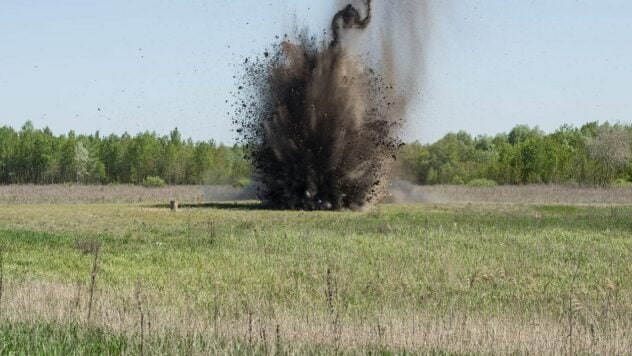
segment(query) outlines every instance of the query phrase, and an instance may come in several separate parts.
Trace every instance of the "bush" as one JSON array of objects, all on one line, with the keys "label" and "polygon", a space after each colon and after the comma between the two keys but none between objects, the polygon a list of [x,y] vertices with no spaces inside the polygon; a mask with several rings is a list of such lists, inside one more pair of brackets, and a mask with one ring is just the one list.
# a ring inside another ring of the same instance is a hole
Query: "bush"
[{"label": "bush", "polygon": [[234,182],[232,186],[235,188],[241,188],[241,189],[245,188],[251,184],[251,179],[247,178],[240,178],[235,182]]},{"label": "bush", "polygon": [[497,185],[496,181],[489,179],[473,179],[466,185],[469,187],[493,187],[497,186]]},{"label": "bush", "polygon": [[456,185],[464,185],[465,183],[465,181],[459,176],[457,175],[452,178],[451,184]]},{"label": "bush", "polygon": [[619,178],[612,183],[611,186],[617,188],[632,188],[632,182],[622,178]]},{"label": "bush", "polygon": [[158,188],[166,186],[166,184],[162,178],[155,176],[148,176],[150,177],[146,177],[142,184],[145,187],[154,188]]}]

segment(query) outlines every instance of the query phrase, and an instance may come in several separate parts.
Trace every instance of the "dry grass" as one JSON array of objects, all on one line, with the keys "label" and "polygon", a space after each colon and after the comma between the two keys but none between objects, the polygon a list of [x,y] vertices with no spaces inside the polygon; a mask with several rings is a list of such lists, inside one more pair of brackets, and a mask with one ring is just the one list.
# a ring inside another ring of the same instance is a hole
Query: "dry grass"
[{"label": "dry grass", "polygon": [[401,184],[395,189],[391,190],[391,200],[398,203],[509,203],[536,204],[557,204],[580,205],[611,204],[632,204],[632,188],[592,188],[555,185],[500,186],[496,187],[485,187],[449,186],[416,186]]},{"label": "dry grass", "polygon": [[[433,350],[454,353],[479,353],[506,354],[511,353],[540,354],[586,353],[593,354],[629,354],[632,350],[632,318],[620,318],[613,316],[610,324],[598,325],[591,315],[604,306],[592,309],[576,306],[572,319],[572,332],[569,324],[564,321],[558,323],[537,316],[527,319],[475,316],[456,313],[437,318],[412,310],[404,315],[385,311],[380,318],[362,320],[341,320],[337,327],[328,316],[317,311],[300,315],[290,314],[283,310],[272,310],[264,304],[244,306],[244,312],[233,316],[219,313],[206,315],[185,305],[156,306],[160,291],[140,289],[143,295],[143,325],[147,339],[175,336],[211,341],[219,339],[233,340],[266,348],[272,352],[280,339],[285,349],[307,349],[321,346],[347,352],[372,349],[403,350],[410,352],[423,352]],[[2,307],[2,322],[21,323],[77,323],[91,327],[99,327],[113,334],[122,334],[132,338],[139,338],[141,315],[139,311],[138,290],[109,290],[97,293],[94,315],[90,323],[85,320],[87,305],[85,286],[30,280],[10,283],[6,286],[6,295]],[[200,344],[199,353],[207,353]],[[608,306],[617,311],[622,306]]]},{"label": "dry grass", "polygon": [[[124,185],[98,186],[70,185],[10,185],[0,187],[0,203],[21,204],[76,204],[166,202],[172,199],[187,202],[195,202],[250,199],[257,197],[252,189],[242,190],[228,186],[171,186],[160,188],[148,188],[140,186]],[[555,185],[504,186],[484,188],[461,186],[416,186],[399,182],[391,190],[391,201],[398,203],[511,203],[538,204],[569,204],[574,205],[597,204],[632,204],[632,188],[591,188]]]},{"label": "dry grass", "polygon": [[150,188],[139,186],[125,185],[92,186],[80,185],[9,185],[0,187],[0,203],[21,204],[68,204],[123,203],[166,202],[173,199],[190,202],[200,202],[210,200],[236,199],[241,191],[229,186],[171,186],[160,188]]}]

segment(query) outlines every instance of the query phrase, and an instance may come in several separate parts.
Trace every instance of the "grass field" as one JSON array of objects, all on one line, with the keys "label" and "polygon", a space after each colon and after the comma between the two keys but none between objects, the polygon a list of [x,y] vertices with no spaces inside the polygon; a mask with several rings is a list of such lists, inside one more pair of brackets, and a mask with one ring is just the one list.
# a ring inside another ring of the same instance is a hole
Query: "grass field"
[{"label": "grass field", "polygon": [[629,354],[632,348],[632,204],[607,205],[467,204],[382,205],[370,212],[285,212],[258,210],[256,204],[187,204],[175,214],[164,205],[149,202],[120,204],[0,205],[0,242],[3,252],[0,295],[0,353],[154,354],[159,353],[203,354],[342,353],[574,353]]}]

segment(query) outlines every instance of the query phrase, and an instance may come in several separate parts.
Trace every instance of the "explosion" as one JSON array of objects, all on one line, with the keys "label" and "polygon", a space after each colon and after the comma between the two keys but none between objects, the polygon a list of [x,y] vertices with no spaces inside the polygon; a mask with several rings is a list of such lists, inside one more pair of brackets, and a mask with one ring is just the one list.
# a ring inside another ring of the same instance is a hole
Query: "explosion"
[{"label": "explosion", "polygon": [[385,81],[385,76],[372,69],[358,57],[349,53],[342,38],[343,32],[353,29],[363,30],[372,22],[372,0],[366,0],[363,13],[351,4],[335,14],[331,26],[332,39],[329,43],[301,34],[293,41],[286,37],[261,59],[245,60],[245,72],[240,89],[235,123],[239,126],[237,132],[254,167],[259,197],[267,207],[278,209],[329,210],[360,209],[380,200],[386,194],[390,168],[402,143],[398,136],[402,126],[401,103],[397,103],[392,83]]}]

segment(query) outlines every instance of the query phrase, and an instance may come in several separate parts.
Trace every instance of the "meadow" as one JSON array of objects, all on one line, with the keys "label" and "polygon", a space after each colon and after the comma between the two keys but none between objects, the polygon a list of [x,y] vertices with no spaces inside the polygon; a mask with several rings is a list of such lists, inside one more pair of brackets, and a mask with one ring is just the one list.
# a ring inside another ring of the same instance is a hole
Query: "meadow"
[{"label": "meadow", "polygon": [[165,200],[173,191],[141,191],[136,201],[110,202],[104,199],[67,200],[39,201],[37,195],[5,194],[0,209],[0,353],[35,354],[331,354],[394,354],[417,353],[446,354],[560,354],[632,354],[632,200],[624,200],[630,190],[586,192],[591,201],[545,201],[555,194],[541,194],[543,201],[522,202],[520,193],[489,187],[488,195],[504,197],[492,203],[446,200],[416,204],[385,204],[364,212],[297,212],[261,210],[256,202],[214,203],[204,201],[204,195],[181,198],[180,211],[171,213]]}]

